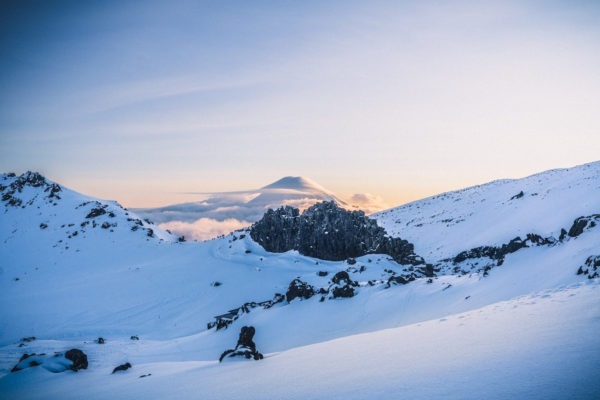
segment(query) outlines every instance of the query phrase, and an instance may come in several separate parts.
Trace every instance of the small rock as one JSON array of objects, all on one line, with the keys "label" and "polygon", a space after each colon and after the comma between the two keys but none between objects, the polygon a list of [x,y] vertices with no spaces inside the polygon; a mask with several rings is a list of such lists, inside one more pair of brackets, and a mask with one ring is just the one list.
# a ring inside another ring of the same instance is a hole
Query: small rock
[{"label": "small rock", "polygon": [[125,371],[130,368],[132,367],[130,363],[128,361],[127,363],[120,365],[114,368],[113,372],[111,373],[113,374],[119,371]]}]

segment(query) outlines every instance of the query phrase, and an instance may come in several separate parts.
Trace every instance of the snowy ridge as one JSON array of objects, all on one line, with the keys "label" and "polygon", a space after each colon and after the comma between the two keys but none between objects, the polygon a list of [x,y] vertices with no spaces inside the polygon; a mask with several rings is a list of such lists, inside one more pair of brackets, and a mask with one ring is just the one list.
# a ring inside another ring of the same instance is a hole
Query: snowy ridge
[{"label": "snowy ridge", "polygon": [[19,176],[12,174],[0,174],[0,193],[2,197],[0,204],[0,212],[2,212],[2,226],[0,230],[0,237],[11,241],[22,240],[26,242],[48,239],[55,240],[53,246],[68,250],[71,243],[75,244],[79,241],[107,238],[114,240],[124,240],[134,237],[155,240],[173,241],[177,239],[147,220],[143,220],[126,210],[118,202],[101,200],[82,195],[49,180],[37,173],[27,172]]},{"label": "snowy ridge", "polygon": [[[26,174],[27,184],[13,184],[18,177],[3,174],[0,226],[0,393],[10,398],[195,398],[210,399],[233,398],[396,398],[399,392],[409,398],[595,398],[600,392],[595,372],[598,368],[600,316],[599,300],[600,220],[597,194],[599,162],[567,170],[552,171],[517,181],[500,181],[431,198],[379,214],[380,223],[411,241],[431,266],[426,275],[417,273],[418,266],[398,264],[385,255],[374,254],[345,261],[326,261],[303,256],[296,252],[268,253],[243,230],[205,243],[178,243],[175,238],[137,218],[116,204],[83,196],[62,187],[51,196],[55,183]],[[71,348],[81,349],[90,357],[88,370],[55,374],[35,366],[10,374],[23,354],[63,352]],[[218,355],[235,344],[241,326],[255,326],[257,349],[266,356],[264,360],[217,363]],[[334,288],[341,272],[347,274],[354,296],[342,299],[319,291]],[[315,288],[317,294],[307,298],[285,298],[294,280]],[[111,375],[112,369],[129,361],[134,367],[118,375]],[[231,322],[217,329],[215,317],[229,315]],[[560,208],[562,197],[573,200],[568,208]],[[440,220],[461,216],[456,224]],[[10,205],[11,198],[20,199],[20,205]],[[501,224],[496,214],[502,214],[507,224]],[[118,225],[101,228],[105,222]],[[101,336],[106,344],[95,342]]]},{"label": "snowy ridge", "polygon": [[562,229],[568,230],[576,218],[600,213],[600,161],[572,168],[552,170],[521,179],[496,181],[486,184],[438,195],[372,215],[392,235],[400,235],[414,244],[416,252],[429,260],[439,260],[452,257],[464,250],[487,245],[499,246],[516,237],[531,234],[559,238]]}]

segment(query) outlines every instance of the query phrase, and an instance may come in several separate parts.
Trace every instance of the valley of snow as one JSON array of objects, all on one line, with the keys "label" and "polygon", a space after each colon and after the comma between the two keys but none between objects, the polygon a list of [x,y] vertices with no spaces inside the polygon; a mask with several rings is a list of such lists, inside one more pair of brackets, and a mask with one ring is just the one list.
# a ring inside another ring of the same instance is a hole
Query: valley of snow
[{"label": "valley of snow", "polygon": [[[13,399],[194,398],[200,399],[423,398],[487,399],[522,398],[557,399],[600,397],[600,343],[600,283],[588,261],[600,253],[600,175],[600,161],[565,170],[550,171],[524,179],[501,181],[436,196],[374,215],[390,234],[413,242],[415,251],[438,270],[433,278],[422,277],[404,285],[389,284],[389,278],[411,270],[380,254],[356,258],[356,263],[325,261],[303,256],[294,251],[278,254],[268,253],[243,230],[205,243],[182,242],[113,202],[92,199],[34,176],[0,175],[2,197],[0,215],[0,397]],[[251,306],[225,329],[207,328],[216,317],[245,304],[272,300],[276,293],[284,294],[295,277],[318,288],[327,288],[334,274],[344,269],[359,285],[353,298],[321,298],[278,302],[269,308]],[[42,365],[10,373],[23,353],[52,354],[74,348],[82,349],[90,358],[87,371],[52,373]],[[255,326],[257,347],[266,357],[262,360],[217,360],[222,351],[233,347],[243,325]],[[539,245],[532,242],[504,255],[501,262],[484,257],[459,259],[455,256],[479,246],[499,246],[532,233],[548,240]],[[565,236],[578,217],[589,217],[580,233]],[[132,369],[112,375],[114,366],[130,361]],[[17,179],[26,182],[13,191]],[[102,336],[104,344],[94,342]]]}]

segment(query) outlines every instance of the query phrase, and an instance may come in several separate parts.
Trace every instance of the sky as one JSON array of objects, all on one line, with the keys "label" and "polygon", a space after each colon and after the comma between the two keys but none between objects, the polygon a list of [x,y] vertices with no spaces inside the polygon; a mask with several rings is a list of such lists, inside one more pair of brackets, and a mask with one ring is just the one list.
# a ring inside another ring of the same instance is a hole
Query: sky
[{"label": "sky", "polygon": [[308,177],[342,197],[370,194],[393,206],[434,194],[502,178],[516,178],[551,169],[600,160],[600,1],[303,1],[34,1],[0,2],[0,172],[36,170],[55,181],[92,196],[117,200],[129,207],[148,207],[195,200],[190,193],[257,189],[287,175]]}]

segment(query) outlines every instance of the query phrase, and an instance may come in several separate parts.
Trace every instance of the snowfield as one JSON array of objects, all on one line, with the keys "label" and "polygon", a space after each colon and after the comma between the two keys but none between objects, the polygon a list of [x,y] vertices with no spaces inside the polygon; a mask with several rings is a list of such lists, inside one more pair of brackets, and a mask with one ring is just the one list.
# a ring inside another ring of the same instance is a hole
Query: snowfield
[{"label": "snowfield", "polygon": [[[357,258],[355,263],[317,260],[292,252],[276,254],[266,252],[243,230],[205,243],[179,243],[176,237],[114,203],[87,197],[33,175],[0,175],[0,384],[0,398],[15,399],[193,398],[202,399],[422,398],[489,399],[522,398],[552,399],[600,397],[600,336],[600,290],[593,257],[600,257],[600,161],[566,170],[555,170],[518,180],[501,181],[437,196],[380,213],[375,216],[388,232],[414,243],[416,252],[437,269],[434,277],[417,279],[405,285],[389,283],[391,278],[411,270],[380,254]],[[345,270],[357,284],[355,297],[334,299],[327,295],[274,303],[269,309],[257,304],[284,294],[295,277],[317,288],[328,288],[335,273]],[[220,353],[235,346],[241,326],[255,326],[255,342],[264,360],[227,359],[219,364]],[[81,371],[49,372],[54,353],[79,348],[88,355],[89,367]],[[499,246],[534,233],[547,241],[527,242],[503,254],[502,262],[475,252],[460,259],[456,256],[479,246]],[[42,365],[10,372],[24,353],[35,353]],[[226,329],[208,328],[217,316],[224,315],[237,309],[235,319]],[[111,375],[114,367],[129,361],[133,368]],[[572,230],[578,217],[586,217],[583,228]]]}]

